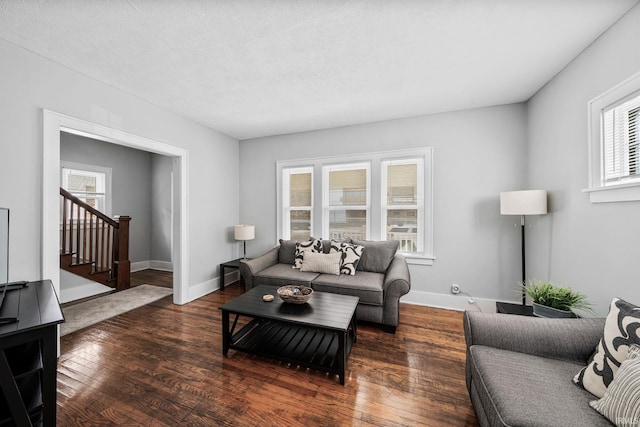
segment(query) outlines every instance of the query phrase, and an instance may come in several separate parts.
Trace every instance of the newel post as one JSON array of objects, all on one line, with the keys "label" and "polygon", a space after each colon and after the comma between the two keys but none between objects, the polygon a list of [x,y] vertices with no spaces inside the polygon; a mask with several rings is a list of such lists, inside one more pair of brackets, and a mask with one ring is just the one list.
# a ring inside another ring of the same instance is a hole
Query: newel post
[{"label": "newel post", "polygon": [[129,223],[131,218],[128,216],[121,216],[115,220],[119,223],[119,227],[115,229],[114,240],[114,274],[116,278],[116,290],[118,291],[130,288],[130,272],[129,247]]}]

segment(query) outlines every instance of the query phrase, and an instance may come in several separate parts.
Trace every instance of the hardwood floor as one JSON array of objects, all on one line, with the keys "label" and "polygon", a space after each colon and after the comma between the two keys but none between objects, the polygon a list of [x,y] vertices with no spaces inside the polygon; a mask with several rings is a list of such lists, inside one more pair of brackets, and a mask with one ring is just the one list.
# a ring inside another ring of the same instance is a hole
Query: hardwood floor
[{"label": "hardwood floor", "polygon": [[[62,337],[58,373],[58,426],[218,426],[271,425],[275,426],[348,425],[379,426],[402,425],[451,426],[476,426],[477,421],[469,400],[464,380],[465,354],[461,312],[402,304],[400,325],[395,335],[386,333],[376,326],[359,323],[357,341],[348,360],[346,384],[342,387],[335,376],[233,351],[223,358],[221,347],[221,315],[218,307],[242,292],[237,283],[183,306],[173,305],[170,296],[151,304]],[[156,284],[151,276],[144,283]]]}]

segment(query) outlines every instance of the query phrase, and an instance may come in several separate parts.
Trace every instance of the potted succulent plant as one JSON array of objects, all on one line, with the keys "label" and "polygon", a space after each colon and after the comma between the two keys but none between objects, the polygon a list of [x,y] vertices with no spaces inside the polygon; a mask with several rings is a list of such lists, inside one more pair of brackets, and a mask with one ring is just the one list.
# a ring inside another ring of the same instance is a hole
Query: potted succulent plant
[{"label": "potted succulent plant", "polygon": [[574,310],[591,312],[591,305],[584,294],[574,291],[570,288],[566,287],[556,286],[550,282],[532,281],[523,287],[525,293],[533,299],[533,311],[535,316],[542,317],[575,317]]}]

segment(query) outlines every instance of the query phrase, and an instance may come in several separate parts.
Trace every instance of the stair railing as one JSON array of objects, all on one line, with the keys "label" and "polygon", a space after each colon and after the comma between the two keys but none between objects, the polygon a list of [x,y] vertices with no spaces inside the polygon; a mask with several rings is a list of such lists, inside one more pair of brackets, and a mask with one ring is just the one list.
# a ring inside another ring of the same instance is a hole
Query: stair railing
[{"label": "stair railing", "polygon": [[92,264],[91,274],[106,273],[107,279],[105,284],[120,290],[130,288],[129,232],[130,216],[121,216],[113,219],[76,197],[64,189],[60,187],[61,203],[61,255],[71,255],[72,265]]}]

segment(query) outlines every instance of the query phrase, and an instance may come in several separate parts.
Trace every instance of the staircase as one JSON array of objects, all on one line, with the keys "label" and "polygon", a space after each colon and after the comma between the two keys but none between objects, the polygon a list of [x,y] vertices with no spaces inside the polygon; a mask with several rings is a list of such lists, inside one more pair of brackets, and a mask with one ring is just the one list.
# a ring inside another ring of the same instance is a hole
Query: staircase
[{"label": "staircase", "polygon": [[110,218],[60,187],[61,203],[61,231],[60,268],[72,273],[113,288],[117,291],[128,289],[130,285],[129,236],[129,216],[121,216],[115,219]]}]

